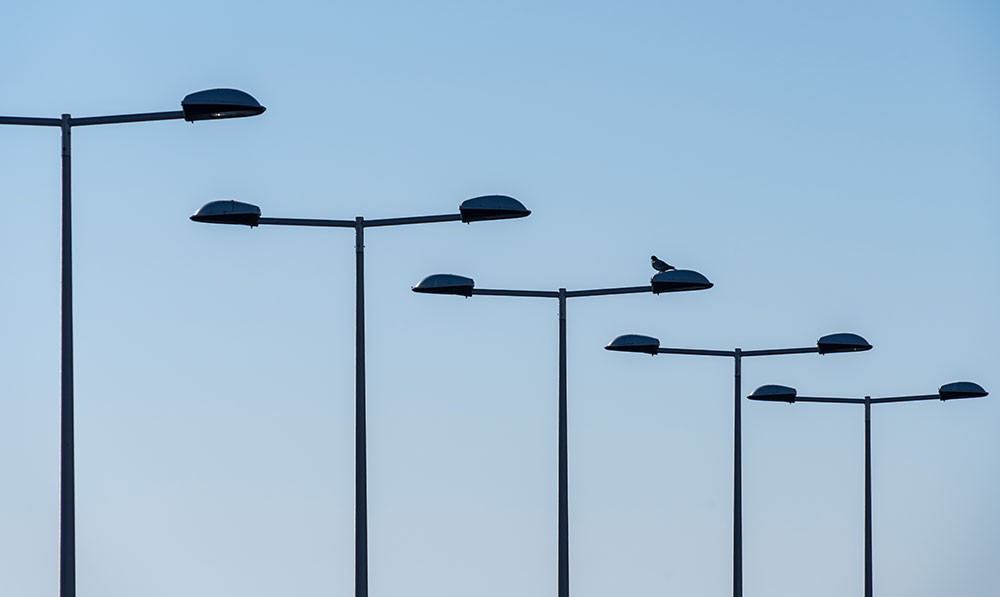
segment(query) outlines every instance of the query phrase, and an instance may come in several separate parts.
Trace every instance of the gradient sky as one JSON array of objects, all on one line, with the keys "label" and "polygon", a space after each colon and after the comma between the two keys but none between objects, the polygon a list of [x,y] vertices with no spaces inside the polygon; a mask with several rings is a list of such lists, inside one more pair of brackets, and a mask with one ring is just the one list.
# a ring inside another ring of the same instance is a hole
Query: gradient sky
[{"label": "gradient sky", "polygon": [[[795,386],[804,394],[853,396],[931,393],[942,383],[969,379],[999,393],[1000,189],[1000,10],[991,2],[647,2],[359,3],[287,1],[266,6],[186,0],[155,4],[97,1],[11,4],[0,24],[0,115],[53,117],[175,110],[184,94],[211,87],[244,88],[269,108],[260,118],[190,124],[178,121],[79,128],[74,133],[78,578],[79,597],[348,596],[353,586],[353,239],[350,230],[225,227],[191,223],[186,217],[209,199],[233,198],[261,205],[266,216],[349,218],[447,213],[468,197],[499,192],[520,198],[534,213],[524,220],[369,230],[367,237],[368,291],[370,584],[372,597],[549,597],[556,591],[556,304],[550,300],[416,296],[408,287],[432,272],[467,274],[484,287],[546,289],[636,285],[649,279],[649,254],[704,273],[717,285],[707,292],[576,299],[569,304],[571,583],[573,596],[729,595],[731,578],[732,371],[726,359],[610,354],[601,347],[620,333],[657,335],[665,346],[720,349],[807,346],[826,333],[856,331],[876,346],[870,353],[747,360],[743,391],[771,382]],[[58,566],[59,138],[54,128],[1,127],[0,190],[0,594],[33,597],[56,595]],[[1000,395],[978,400],[892,404],[872,408],[875,590],[880,596],[993,596],[1000,549],[1000,400]],[[862,593],[863,409],[836,405],[744,403],[745,596],[849,596]]]}]

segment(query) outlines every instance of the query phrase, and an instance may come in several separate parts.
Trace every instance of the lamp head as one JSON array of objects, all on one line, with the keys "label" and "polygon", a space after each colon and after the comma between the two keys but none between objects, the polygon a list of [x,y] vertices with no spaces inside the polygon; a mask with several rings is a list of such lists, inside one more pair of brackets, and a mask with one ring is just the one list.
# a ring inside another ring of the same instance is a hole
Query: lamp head
[{"label": "lamp head", "polygon": [[938,395],[942,401],[953,399],[984,397],[989,393],[981,386],[973,382],[955,382],[943,385],[939,388]]},{"label": "lamp head", "polygon": [[234,89],[220,88],[201,91],[189,94],[182,101],[182,108],[184,119],[190,122],[206,120],[245,117],[259,115],[267,109],[248,93]]},{"label": "lamp head", "polygon": [[778,401],[794,403],[797,393],[795,388],[779,385],[765,385],[756,389],[749,397],[750,399],[768,401]]},{"label": "lamp head", "polygon": [[617,337],[604,347],[606,350],[626,352],[645,353],[653,355],[658,354],[660,343],[658,339],[649,336],[634,334],[625,334]]},{"label": "lamp head", "polygon": [[426,277],[410,289],[419,293],[457,295],[468,297],[472,296],[474,285],[473,279],[467,277],[451,274],[435,274]]},{"label": "lamp head", "polygon": [[211,201],[204,205],[194,214],[189,218],[193,221],[207,223],[246,225],[252,227],[258,226],[261,215],[261,211],[259,207],[251,204],[230,200]]},{"label": "lamp head", "polygon": [[817,342],[819,354],[839,353],[844,352],[866,351],[871,349],[872,345],[867,342],[864,338],[856,334],[850,333],[837,333],[821,337]]},{"label": "lamp head", "polygon": [[531,212],[520,202],[512,197],[501,195],[487,195],[466,200],[459,207],[462,221],[466,223],[489,220],[518,218],[528,216]]},{"label": "lamp head", "polygon": [[707,278],[698,272],[691,270],[683,270],[676,269],[658,273],[651,278],[652,293],[656,294],[667,292],[702,290],[711,288],[713,285]]}]

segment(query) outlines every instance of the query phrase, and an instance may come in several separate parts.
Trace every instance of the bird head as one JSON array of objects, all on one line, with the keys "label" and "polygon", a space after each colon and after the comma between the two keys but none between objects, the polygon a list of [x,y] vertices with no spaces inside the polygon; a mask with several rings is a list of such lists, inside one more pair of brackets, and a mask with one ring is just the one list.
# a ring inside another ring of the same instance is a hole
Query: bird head
[{"label": "bird head", "polygon": [[654,255],[652,255],[651,258],[651,260],[657,260],[657,257]]}]

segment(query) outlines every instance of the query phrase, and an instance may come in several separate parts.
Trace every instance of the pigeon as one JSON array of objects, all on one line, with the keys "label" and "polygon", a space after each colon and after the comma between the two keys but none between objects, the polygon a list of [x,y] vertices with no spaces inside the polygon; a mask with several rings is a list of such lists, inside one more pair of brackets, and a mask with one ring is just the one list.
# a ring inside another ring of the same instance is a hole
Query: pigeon
[{"label": "pigeon", "polygon": [[654,255],[651,258],[651,264],[653,268],[659,272],[664,272],[676,269],[675,267],[659,259]]}]

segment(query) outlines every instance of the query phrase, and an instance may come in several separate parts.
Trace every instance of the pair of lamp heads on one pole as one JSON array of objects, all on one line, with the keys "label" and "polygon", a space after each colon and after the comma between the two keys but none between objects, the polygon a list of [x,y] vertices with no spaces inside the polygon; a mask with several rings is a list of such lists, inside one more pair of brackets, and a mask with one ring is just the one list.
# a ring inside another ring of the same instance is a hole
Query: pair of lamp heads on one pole
[{"label": "pair of lamp heads on one pole", "polygon": [[[468,199],[459,206],[459,213],[441,217],[449,217],[467,223],[482,221],[526,217],[531,213],[522,203],[511,197],[500,195],[488,195]],[[210,201],[189,218],[197,222],[223,224],[245,225],[252,228],[264,224],[270,223],[268,219],[263,219],[260,207],[252,204],[231,200]],[[321,226],[325,223],[332,225],[349,222],[352,227],[355,220],[308,220],[315,225]],[[377,225],[381,222],[390,222],[390,220],[369,220],[370,225]],[[295,220],[283,219],[283,223],[291,223]]]},{"label": "pair of lamp heads on one pole", "polygon": [[[989,393],[981,386],[973,382],[963,381],[949,383],[941,386],[936,394],[928,395],[869,399],[872,403],[932,399],[936,398],[943,401],[955,399],[985,397]],[[873,348],[865,339],[858,335],[850,333],[839,333],[824,336],[818,340],[814,351],[821,354],[867,351]],[[799,397],[795,388],[773,384],[768,384],[758,388],[747,397],[754,400],[794,403],[797,398],[810,401],[853,402],[864,403],[866,399],[836,398],[830,399]],[[654,355],[671,352],[667,349],[661,349],[659,339],[634,333],[620,336],[611,341],[605,348],[613,351],[643,353]],[[752,356],[755,351],[745,351],[743,355]],[[704,351],[708,352],[723,353],[728,351]]]}]

